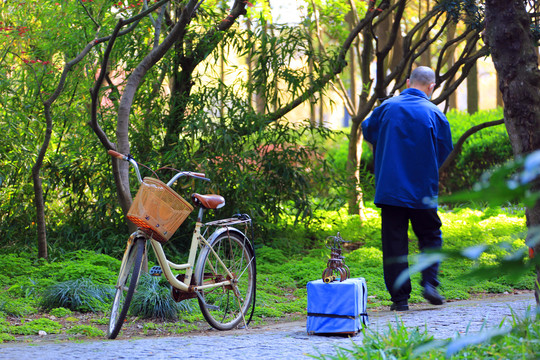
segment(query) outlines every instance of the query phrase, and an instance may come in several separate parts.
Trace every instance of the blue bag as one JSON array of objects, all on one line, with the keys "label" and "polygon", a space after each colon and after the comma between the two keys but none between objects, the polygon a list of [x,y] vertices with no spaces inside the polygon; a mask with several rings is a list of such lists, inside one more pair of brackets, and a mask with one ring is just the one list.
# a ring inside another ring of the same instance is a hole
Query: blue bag
[{"label": "blue bag", "polygon": [[369,325],[369,321],[367,311],[367,286],[364,278],[345,279],[343,282],[336,281],[329,283],[324,283],[321,279],[309,282],[307,285],[307,330],[308,334],[347,334],[356,335],[363,325]]}]

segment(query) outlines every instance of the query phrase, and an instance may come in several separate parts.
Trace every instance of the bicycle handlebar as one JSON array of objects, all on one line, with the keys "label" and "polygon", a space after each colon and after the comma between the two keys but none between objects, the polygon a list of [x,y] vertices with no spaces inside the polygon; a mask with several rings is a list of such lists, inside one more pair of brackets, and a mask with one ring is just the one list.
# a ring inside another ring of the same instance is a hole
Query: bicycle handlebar
[{"label": "bicycle handlebar", "polygon": [[128,157],[114,150],[107,150],[108,154],[113,157],[118,158],[118,159],[128,161]]},{"label": "bicycle handlebar", "polygon": [[[142,180],[138,166],[138,163],[130,156],[125,155],[114,150],[108,150],[107,152],[109,155],[118,159],[130,162],[134,167],[136,171],[139,182],[142,183]],[[210,179],[206,178],[205,174],[196,172],[186,171],[179,171],[166,185],[170,186],[179,178],[183,176],[187,176],[207,181],[210,181]]]}]

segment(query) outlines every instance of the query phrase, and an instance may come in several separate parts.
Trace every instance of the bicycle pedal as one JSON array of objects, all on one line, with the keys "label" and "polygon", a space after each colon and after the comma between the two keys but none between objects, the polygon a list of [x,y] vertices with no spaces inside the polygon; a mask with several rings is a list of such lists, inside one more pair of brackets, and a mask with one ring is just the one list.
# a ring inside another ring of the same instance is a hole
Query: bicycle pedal
[{"label": "bicycle pedal", "polygon": [[153,276],[161,276],[163,272],[160,266],[154,266],[149,270],[149,274]]}]

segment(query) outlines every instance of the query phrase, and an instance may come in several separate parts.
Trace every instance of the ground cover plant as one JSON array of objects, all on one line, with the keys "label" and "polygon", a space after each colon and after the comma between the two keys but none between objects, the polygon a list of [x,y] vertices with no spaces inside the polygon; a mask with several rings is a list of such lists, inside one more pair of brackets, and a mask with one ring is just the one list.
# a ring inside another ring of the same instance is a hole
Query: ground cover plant
[{"label": "ground cover plant", "polygon": [[[63,334],[68,338],[101,336],[105,329],[112,285],[115,281],[120,261],[109,256],[89,251],[75,251],[53,261],[35,260],[35,255],[29,253],[0,255],[0,262],[4,269],[0,278],[0,332],[2,341],[11,341],[38,334],[40,330],[50,334]],[[302,318],[305,314],[307,303],[306,283],[320,278],[331,251],[326,246],[327,237],[336,235],[338,231],[347,242],[344,249],[345,261],[350,268],[353,277],[364,277],[368,285],[368,310],[390,305],[390,301],[383,281],[379,210],[374,207],[367,207],[367,221],[361,223],[357,215],[349,215],[343,210],[321,211],[308,229],[294,224],[294,216],[284,219],[279,229],[271,230],[276,234],[266,244],[257,246],[258,274],[257,303],[253,321],[258,324],[279,319]],[[463,276],[475,267],[495,263],[498,259],[524,247],[525,231],[524,209],[518,206],[477,208],[463,207],[441,208],[445,248],[460,249],[483,243],[494,246],[476,260],[449,259],[441,265],[441,293],[448,299],[465,299],[479,293],[511,292],[517,289],[533,289],[534,275],[532,271],[518,278],[497,274],[492,278],[471,278]],[[171,302],[169,285],[160,278],[144,277],[145,291],[140,290],[122,336],[168,335],[207,328],[196,303],[190,300],[179,303]],[[413,275],[413,290],[411,302],[423,302],[420,286],[414,286],[420,276]],[[411,241],[410,253],[418,252],[415,241]]]},{"label": "ground cover plant", "polygon": [[514,317],[514,327],[509,331],[502,328],[492,330],[493,335],[488,341],[477,343],[471,343],[468,347],[455,346],[459,341],[467,338],[468,334],[464,334],[454,340],[436,340],[423,329],[407,329],[401,324],[394,328],[390,326],[386,332],[381,335],[364,330],[364,338],[361,345],[353,342],[352,349],[337,348],[336,355],[329,355],[321,354],[314,358],[335,360],[348,359],[367,359],[380,360],[387,359],[404,360],[413,358],[421,360],[430,359],[450,359],[454,360],[477,359],[537,359],[540,352],[540,322],[529,319]]}]

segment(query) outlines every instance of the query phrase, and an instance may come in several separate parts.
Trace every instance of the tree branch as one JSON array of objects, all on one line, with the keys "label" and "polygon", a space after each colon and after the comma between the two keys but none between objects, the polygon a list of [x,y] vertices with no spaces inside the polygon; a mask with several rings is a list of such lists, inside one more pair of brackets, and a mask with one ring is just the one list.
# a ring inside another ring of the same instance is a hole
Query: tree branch
[{"label": "tree branch", "polygon": [[459,138],[454,147],[454,148],[445,161],[441,166],[439,170],[441,180],[444,178],[450,166],[458,156],[461,153],[463,145],[468,138],[477,132],[485,128],[499,125],[504,123],[504,119],[499,119],[501,120],[497,120],[483,123],[472,127],[468,130]]},{"label": "tree branch", "polygon": [[[379,16],[380,13],[376,11],[372,11],[351,31],[341,48],[338,55],[331,68],[329,73],[314,81],[312,85],[301,95],[283,107],[272,113],[266,114],[268,124],[279,119],[292,110],[301,104],[315,93],[321,89],[332,79],[338,74],[341,73],[347,64],[346,59],[346,55],[354,40],[363,29],[370,24],[375,17]],[[389,0],[383,0],[380,6],[381,9],[386,9],[389,5]]]}]

